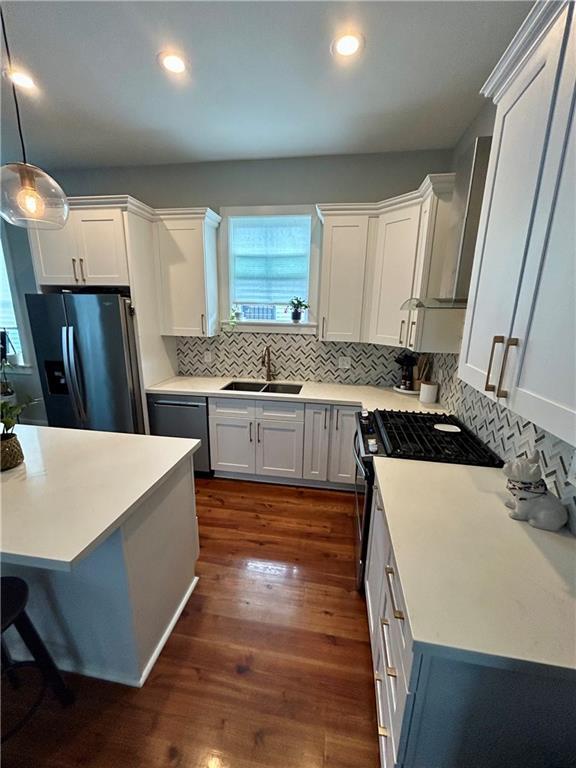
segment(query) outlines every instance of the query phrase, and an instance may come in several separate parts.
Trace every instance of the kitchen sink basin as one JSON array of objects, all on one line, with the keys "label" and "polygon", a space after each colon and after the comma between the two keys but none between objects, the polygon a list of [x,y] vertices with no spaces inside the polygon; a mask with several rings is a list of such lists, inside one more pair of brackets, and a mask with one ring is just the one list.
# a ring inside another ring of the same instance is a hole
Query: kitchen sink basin
[{"label": "kitchen sink basin", "polygon": [[232,381],[221,389],[224,390],[229,391],[252,392],[259,392],[264,391],[266,384],[265,382]]},{"label": "kitchen sink basin", "polygon": [[263,392],[281,394],[299,394],[303,386],[298,384],[276,383],[269,383],[264,387]]}]

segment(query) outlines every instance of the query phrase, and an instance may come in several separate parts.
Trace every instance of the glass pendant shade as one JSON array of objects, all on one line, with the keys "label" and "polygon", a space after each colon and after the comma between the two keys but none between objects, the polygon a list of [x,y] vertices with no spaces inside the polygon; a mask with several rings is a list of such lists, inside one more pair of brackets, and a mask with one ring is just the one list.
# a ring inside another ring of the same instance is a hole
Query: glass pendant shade
[{"label": "glass pendant shade", "polygon": [[8,222],[19,227],[43,229],[61,229],[66,223],[69,212],[69,206],[65,193],[53,178],[36,166],[26,163],[13,163],[0,166],[0,215]]}]

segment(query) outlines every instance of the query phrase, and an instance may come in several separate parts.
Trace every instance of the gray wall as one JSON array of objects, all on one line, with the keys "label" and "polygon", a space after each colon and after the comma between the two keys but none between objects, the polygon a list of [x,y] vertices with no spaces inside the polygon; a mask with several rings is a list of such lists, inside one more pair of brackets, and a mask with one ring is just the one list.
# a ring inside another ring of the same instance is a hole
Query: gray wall
[{"label": "gray wall", "polygon": [[198,163],[136,167],[99,168],[75,171],[53,169],[52,173],[69,195],[129,194],[154,207],[209,206],[217,211],[221,206],[279,204],[312,204],[324,202],[362,202],[375,201],[416,189],[428,173],[450,171],[453,153],[447,150],[420,151],[360,155]]}]

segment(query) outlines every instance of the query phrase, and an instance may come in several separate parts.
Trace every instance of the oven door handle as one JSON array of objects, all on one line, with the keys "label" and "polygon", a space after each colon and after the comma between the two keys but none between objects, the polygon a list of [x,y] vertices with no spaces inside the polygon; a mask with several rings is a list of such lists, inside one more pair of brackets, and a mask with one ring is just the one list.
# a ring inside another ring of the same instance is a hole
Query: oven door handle
[{"label": "oven door handle", "polygon": [[359,446],[359,442],[358,435],[359,434],[355,433],[353,450],[354,458],[363,479],[366,480],[367,476],[366,469],[364,466],[360,457]]}]

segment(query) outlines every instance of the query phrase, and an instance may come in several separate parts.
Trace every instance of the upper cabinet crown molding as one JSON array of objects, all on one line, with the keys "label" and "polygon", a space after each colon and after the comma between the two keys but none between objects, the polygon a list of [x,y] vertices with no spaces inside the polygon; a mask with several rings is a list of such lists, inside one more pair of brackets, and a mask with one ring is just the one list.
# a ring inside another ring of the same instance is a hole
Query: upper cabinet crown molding
[{"label": "upper cabinet crown molding", "polygon": [[430,174],[425,177],[418,189],[413,191],[377,202],[367,203],[335,203],[317,204],[316,208],[319,216],[322,221],[328,216],[377,216],[390,210],[394,210],[422,202],[431,194],[441,197],[452,193],[455,179],[455,173],[444,173],[440,174]]},{"label": "upper cabinet crown molding", "polygon": [[156,210],[129,195],[104,195],[102,196],[78,196],[68,197],[68,201],[71,209],[113,209],[130,212],[152,221],[156,219]]},{"label": "upper cabinet crown molding", "polygon": [[496,104],[510,86],[511,82],[522,70],[527,60],[539,45],[557,19],[561,15],[565,8],[572,4],[567,0],[538,0],[534,5],[480,91],[481,95],[492,99]]},{"label": "upper cabinet crown molding", "polygon": [[221,221],[221,216],[208,207],[197,207],[195,208],[172,208],[156,209],[155,213],[157,218],[165,220],[182,218],[203,220],[207,223],[214,226],[218,226]]}]

